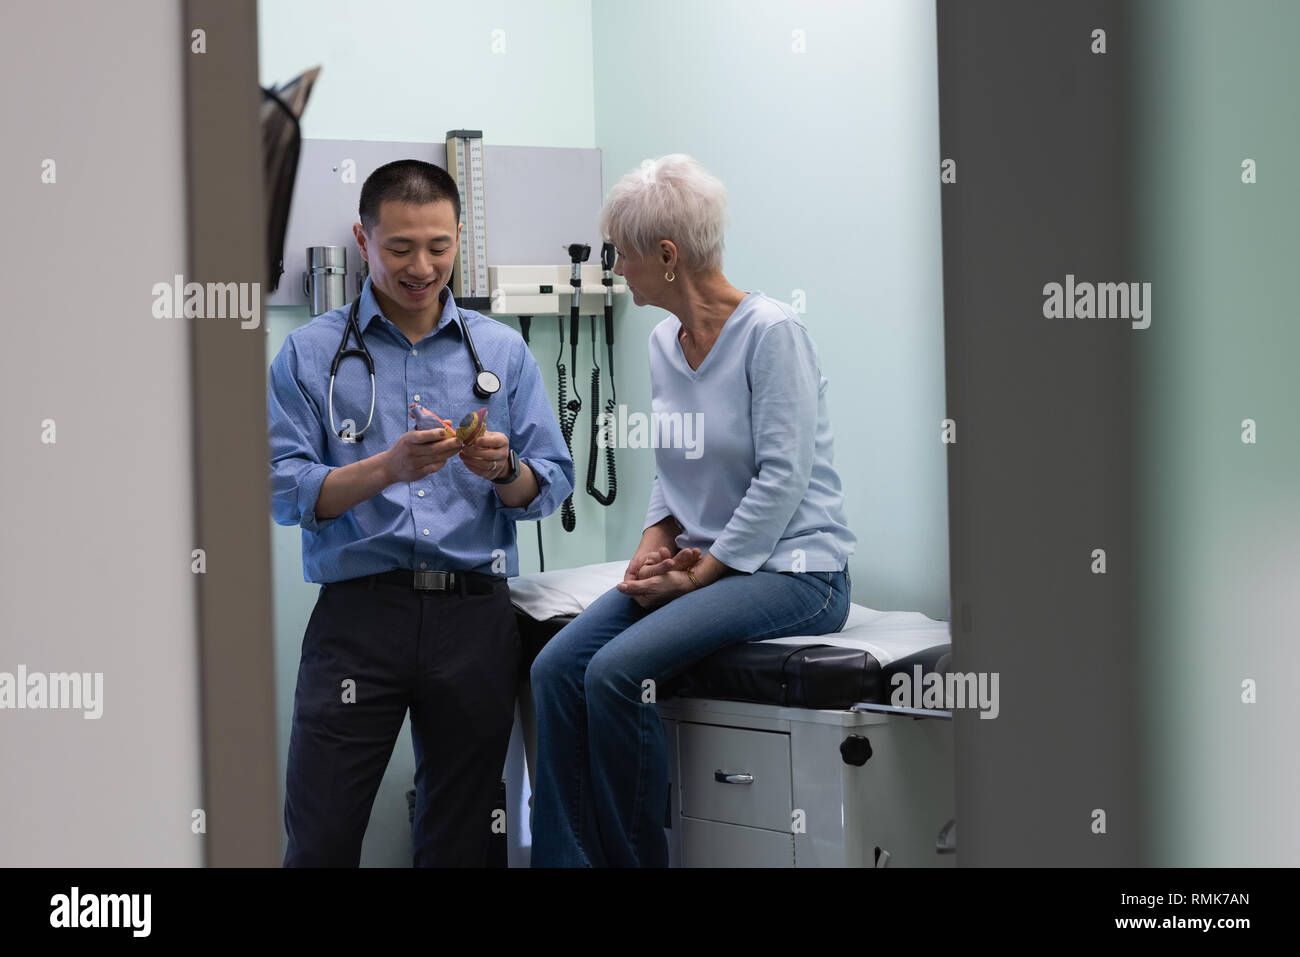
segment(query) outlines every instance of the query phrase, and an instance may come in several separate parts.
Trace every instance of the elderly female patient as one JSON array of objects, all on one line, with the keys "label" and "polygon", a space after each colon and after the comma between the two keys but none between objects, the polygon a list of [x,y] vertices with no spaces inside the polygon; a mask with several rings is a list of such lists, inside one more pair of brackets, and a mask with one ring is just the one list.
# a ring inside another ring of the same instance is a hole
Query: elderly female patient
[{"label": "elderly female patient", "polygon": [[668,852],[663,829],[668,778],[665,735],[651,694],[646,693],[708,655],[734,643],[792,635],[821,635],[841,629],[849,611],[850,589],[846,563],[856,542],[843,517],[840,479],[832,467],[832,436],[818,354],[806,328],[786,304],[734,287],[720,271],[726,201],[724,186],[692,158],[673,154],[628,173],[610,192],[602,213],[602,228],[619,250],[615,272],[624,277],[635,302],[669,311],[649,336],[654,422],[701,415],[702,432],[688,448],[676,448],[666,425],[656,448],[656,472],[641,542],[621,581],[552,639],[532,665],[531,678],[538,725],[538,769],[534,795],[532,862],[534,866],[665,866]]}]

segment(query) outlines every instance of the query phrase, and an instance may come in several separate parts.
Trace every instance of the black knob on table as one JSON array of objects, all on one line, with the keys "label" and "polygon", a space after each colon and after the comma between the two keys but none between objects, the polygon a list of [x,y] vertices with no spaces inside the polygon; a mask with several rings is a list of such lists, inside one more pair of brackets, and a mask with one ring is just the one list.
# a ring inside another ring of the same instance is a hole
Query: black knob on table
[{"label": "black knob on table", "polygon": [[845,763],[856,766],[863,766],[872,755],[872,749],[869,741],[866,737],[854,734],[845,738],[840,745],[840,752]]}]

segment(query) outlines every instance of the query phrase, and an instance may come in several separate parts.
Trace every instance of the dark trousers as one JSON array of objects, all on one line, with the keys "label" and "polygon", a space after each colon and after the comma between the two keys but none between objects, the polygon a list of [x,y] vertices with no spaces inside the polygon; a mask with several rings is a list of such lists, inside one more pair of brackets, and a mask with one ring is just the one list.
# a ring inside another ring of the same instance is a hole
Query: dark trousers
[{"label": "dark trousers", "polygon": [[488,594],[432,593],[380,581],[348,582],[323,586],[305,633],[297,683],[287,768],[285,821],[288,837],[285,866],[357,866],[373,802],[408,708],[410,712],[416,767],[416,799],[413,842],[415,866],[486,866],[492,844],[494,811],[513,721],[520,641],[506,581],[500,579]]}]

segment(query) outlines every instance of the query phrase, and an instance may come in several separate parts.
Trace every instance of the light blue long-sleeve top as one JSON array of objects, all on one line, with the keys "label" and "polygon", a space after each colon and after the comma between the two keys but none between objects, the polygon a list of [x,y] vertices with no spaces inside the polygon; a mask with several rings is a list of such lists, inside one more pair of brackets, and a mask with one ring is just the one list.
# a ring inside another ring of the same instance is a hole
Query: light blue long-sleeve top
[{"label": "light blue long-sleeve top", "polygon": [[[680,320],[670,315],[653,329],[649,343],[654,418],[650,426],[657,469],[645,522],[646,529],[670,515],[682,526],[678,548],[699,547],[737,571],[837,571],[844,568],[857,543],[844,518],[841,483],[832,465],[832,435],[826,399],[828,380],[821,374],[818,353],[808,331],[789,306],[751,291],[724,324],[718,338],[696,371],[690,368],[679,345]],[[690,433],[691,423],[698,423],[699,435]]]},{"label": "light blue long-sleeve top", "polygon": [[[458,307],[448,289],[437,326],[415,344],[382,314],[368,279],[360,297],[358,321],[375,367],[374,421],[355,444],[345,444],[330,429],[328,398],[330,367],[347,325],[348,306],[325,313],[291,333],[270,367],[268,405],[273,519],[281,525],[301,525],[304,579],[323,584],[396,569],[460,570],[510,576],[518,575],[515,521],[540,519],[555,510],[573,489],[574,470],[535,360],[517,331],[471,310],[459,310],[485,368],[500,377],[501,389],[485,401],[472,394],[475,371],[457,320]],[[541,491],[527,507],[506,507],[491,482],[470,472],[458,456],[424,480],[392,485],[338,517],[319,521],[314,512],[322,483],[330,470],[383,452],[415,424],[408,412],[412,401],[457,424],[465,413],[487,406],[486,429],[507,434],[510,446],[535,474]],[[340,429],[349,418],[357,431],[366,424],[370,400],[370,380],[363,361],[354,357],[340,363],[334,389],[334,419]],[[355,333],[348,347],[357,348]]]}]

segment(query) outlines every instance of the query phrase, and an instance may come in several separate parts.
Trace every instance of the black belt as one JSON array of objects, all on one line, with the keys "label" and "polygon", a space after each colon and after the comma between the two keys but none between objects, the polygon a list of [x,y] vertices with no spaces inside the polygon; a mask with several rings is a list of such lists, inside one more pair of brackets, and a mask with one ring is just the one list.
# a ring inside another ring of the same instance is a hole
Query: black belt
[{"label": "black belt", "polygon": [[429,592],[482,595],[493,593],[507,579],[473,572],[425,570],[416,571],[404,570],[394,570],[349,580],[341,584],[369,584],[380,583],[397,585],[423,592]]}]

